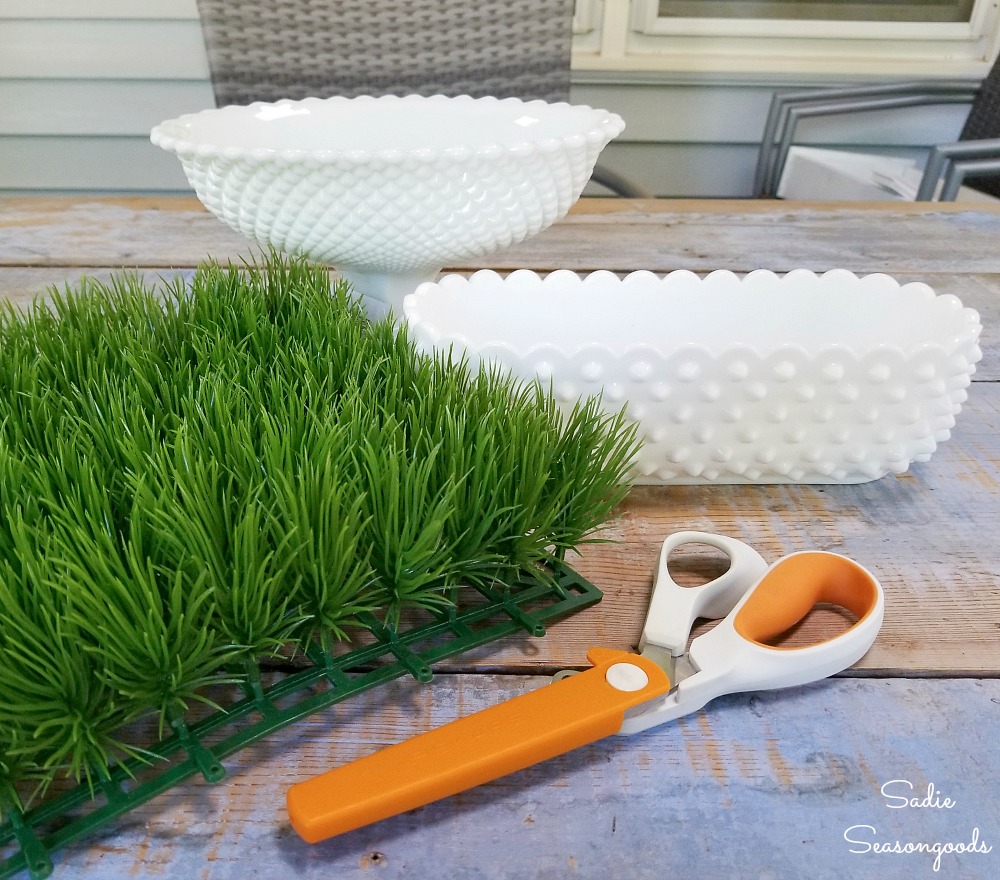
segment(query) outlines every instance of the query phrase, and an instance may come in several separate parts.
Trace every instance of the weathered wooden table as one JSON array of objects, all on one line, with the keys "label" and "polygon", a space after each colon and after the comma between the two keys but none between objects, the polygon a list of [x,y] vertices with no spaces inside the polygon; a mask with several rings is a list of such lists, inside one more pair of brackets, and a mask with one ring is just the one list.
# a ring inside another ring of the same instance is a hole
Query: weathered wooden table
[{"label": "weathered wooden table", "polygon": [[[635,488],[612,531],[619,543],[587,547],[574,565],[605,592],[603,603],[551,627],[545,639],[513,638],[452,661],[427,686],[401,680],[291,728],[229,762],[230,778],[218,787],[192,782],[145,805],[105,835],[58,855],[56,876],[278,877],[544,877],[893,878],[992,878],[1000,876],[1000,681],[1000,343],[1000,212],[953,205],[803,205],[779,202],[588,201],[581,202],[567,219],[527,243],[454,269],[493,268],[734,271],[848,268],[926,282],[981,311],[984,355],[952,439],[906,474],[856,486],[707,486]],[[716,531],[748,541],[768,559],[807,547],[842,552],[874,570],[886,589],[885,628],[870,653],[848,674],[803,688],[722,698],[689,718],[633,738],[613,738],[447,800],[312,847],[301,842],[286,823],[283,795],[292,782],[542,684],[554,669],[583,665],[587,646],[636,647],[659,543],[677,528]],[[86,274],[101,276],[125,266],[164,275],[187,270],[209,255],[221,260],[254,254],[254,248],[187,198],[18,198],[0,201],[0,296],[20,302]]]}]

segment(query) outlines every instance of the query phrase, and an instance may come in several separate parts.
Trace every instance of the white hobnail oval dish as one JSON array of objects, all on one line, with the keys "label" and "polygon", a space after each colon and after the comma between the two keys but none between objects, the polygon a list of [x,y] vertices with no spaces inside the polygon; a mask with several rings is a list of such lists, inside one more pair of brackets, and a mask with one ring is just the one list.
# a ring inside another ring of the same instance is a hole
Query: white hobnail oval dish
[{"label": "white hobnail oval dish", "polygon": [[266,245],[331,264],[352,281],[358,293],[400,311],[401,299],[421,282],[435,278],[443,266],[522,241],[564,216],[587,184],[600,151],[625,128],[617,114],[585,106],[504,98],[394,96],[289,100],[207,110],[163,122],[152,130],[151,142],[178,155],[191,186],[207,208],[234,229]]},{"label": "white hobnail oval dish", "polygon": [[979,358],[979,317],[952,295],[937,295],[924,283],[900,284],[883,273],[861,277],[840,269],[819,275],[800,269],[781,276],[763,270],[741,276],[722,270],[703,277],[682,270],[664,276],[639,271],[622,279],[604,270],[582,277],[565,269],[544,277],[522,269],[504,278],[489,270],[424,284],[404,300],[404,316],[420,349],[499,364],[525,379],[541,379],[567,408],[581,397],[601,395],[607,411],[625,410],[644,440],[633,473],[639,483],[856,483],[907,470],[911,462],[925,461],[949,436]]}]

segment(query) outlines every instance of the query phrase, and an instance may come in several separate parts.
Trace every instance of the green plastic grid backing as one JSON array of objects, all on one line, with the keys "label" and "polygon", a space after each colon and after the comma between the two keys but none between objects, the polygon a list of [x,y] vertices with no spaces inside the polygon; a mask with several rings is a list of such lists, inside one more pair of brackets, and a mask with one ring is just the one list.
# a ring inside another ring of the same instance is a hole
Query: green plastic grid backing
[{"label": "green plastic grid backing", "polygon": [[164,767],[135,759],[127,760],[92,787],[83,783],[24,812],[7,809],[7,820],[0,828],[0,851],[16,850],[0,863],[0,879],[27,870],[32,880],[40,880],[52,873],[52,853],[110,824],[124,814],[199,772],[209,782],[219,782],[227,776],[221,760],[287,725],[366,690],[409,673],[419,681],[430,681],[432,664],[519,631],[544,636],[544,622],[590,606],[603,598],[601,592],[567,565],[558,562],[553,578],[535,579],[509,589],[465,588],[456,591],[456,607],[432,615],[430,621],[405,630],[391,631],[369,614],[359,620],[373,641],[336,656],[312,648],[307,652],[313,665],[290,674],[265,689],[258,678],[242,685],[245,697],[189,726],[180,718],[172,723],[173,735],[150,747],[151,761],[163,760]]}]

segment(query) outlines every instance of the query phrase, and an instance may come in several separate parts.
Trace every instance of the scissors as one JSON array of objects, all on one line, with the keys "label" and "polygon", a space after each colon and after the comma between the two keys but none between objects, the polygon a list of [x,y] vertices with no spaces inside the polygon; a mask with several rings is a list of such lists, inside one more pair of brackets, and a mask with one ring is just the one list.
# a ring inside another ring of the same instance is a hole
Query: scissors
[{"label": "scissors", "polygon": [[[696,711],[722,694],[790,687],[826,678],[856,663],[873,644],[883,620],[884,594],[878,580],[858,563],[835,553],[812,551],[789,554],[770,566],[749,546],[731,537],[687,530],[669,535],[661,547],[651,600],[638,653],[593,647],[587,653],[592,668],[573,674],[557,674],[554,683],[460,719],[292,786],[287,793],[287,808],[293,829],[307,842],[314,843],[438,800],[614,734],[632,735]],[[668,556],[683,544],[711,545],[729,556],[729,570],[700,587],[682,587],[673,581],[667,569]],[[843,607],[857,618],[846,631],[803,647],[782,647],[768,644],[804,619],[815,606],[826,603]],[[691,629],[698,618],[720,619],[717,625],[688,644]]]}]

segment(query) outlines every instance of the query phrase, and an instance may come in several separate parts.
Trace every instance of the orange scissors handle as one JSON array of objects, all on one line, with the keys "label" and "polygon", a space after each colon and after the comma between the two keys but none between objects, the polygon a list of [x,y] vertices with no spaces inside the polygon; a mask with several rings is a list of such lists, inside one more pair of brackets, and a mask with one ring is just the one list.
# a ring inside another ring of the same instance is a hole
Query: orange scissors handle
[{"label": "orange scissors handle", "polygon": [[[620,732],[627,736],[692,713],[722,694],[789,687],[808,683],[836,674],[857,662],[870,649],[882,625],[884,614],[884,591],[876,578],[865,568],[846,557],[823,551],[805,551],[788,555],[774,563],[717,626],[692,641],[687,656],[695,672],[682,680],[671,694],[629,715]],[[778,647],[769,642],[804,619],[815,606],[825,603],[843,607],[857,618],[847,630],[804,646]]]},{"label": "orange scissors handle", "polygon": [[626,652],[595,648],[587,652],[592,668],[400,743],[291,787],[286,800],[292,826],[305,841],[314,843],[446,797],[619,732],[627,710],[668,692],[671,685],[665,671],[652,660]]}]

